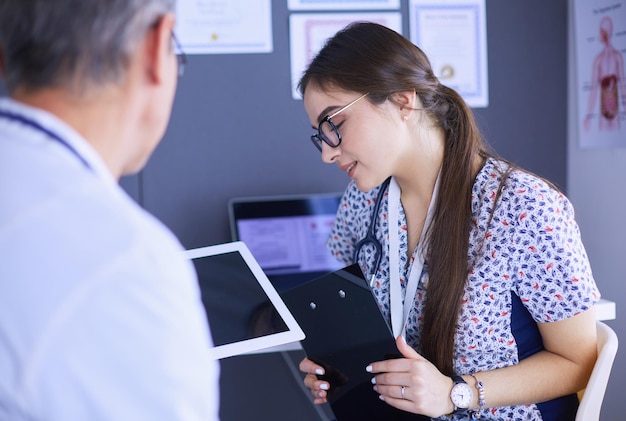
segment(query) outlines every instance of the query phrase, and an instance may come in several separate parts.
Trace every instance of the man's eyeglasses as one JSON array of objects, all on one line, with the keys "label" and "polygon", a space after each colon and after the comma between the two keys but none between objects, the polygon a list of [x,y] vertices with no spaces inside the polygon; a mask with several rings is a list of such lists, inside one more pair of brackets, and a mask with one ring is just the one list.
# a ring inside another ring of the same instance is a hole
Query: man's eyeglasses
[{"label": "man's eyeglasses", "polygon": [[174,47],[174,51],[177,59],[178,65],[178,76],[179,78],[183,76],[185,68],[187,62],[187,58],[185,53],[182,48],[182,47],[173,31],[172,33],[172,39]]},{"label": "man's eyeglasses", "polygon": [[318,127],[318,133],[311,136],[311,140],[317,149],[321,152],[322,150],[322,141],[334,149],[341,144],[342,138],[337,126],[333,123],[332,118],[344,111],[369,94],[367,92],[353,101],[331,114],[324,117]]}]

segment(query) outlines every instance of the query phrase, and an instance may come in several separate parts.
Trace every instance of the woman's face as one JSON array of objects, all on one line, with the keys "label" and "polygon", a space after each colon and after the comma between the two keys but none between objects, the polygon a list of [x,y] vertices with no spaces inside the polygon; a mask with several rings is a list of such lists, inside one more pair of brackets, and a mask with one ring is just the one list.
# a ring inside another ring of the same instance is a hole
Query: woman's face
[{"label": "woman's face", "polygon": [[[322,160],[327,163],[334,163],[351,178],[355,181],[360,191],[367,191],[379,185],[392,174],[392,168],[394,160],[394,131],[396,127],[390,114],[391,104],[387,101],[379,106],[371,104],[366,96],[331,118],[340,133],[342,139],[340,145],[334,148],[322,142]],[[304,106],[315,134],[320,123],[326,115],[331,115],[362,96],[362,93],[350,92],[337,90],[329,91],[323,91],[315,86],[308,86],[304,96]]]}]

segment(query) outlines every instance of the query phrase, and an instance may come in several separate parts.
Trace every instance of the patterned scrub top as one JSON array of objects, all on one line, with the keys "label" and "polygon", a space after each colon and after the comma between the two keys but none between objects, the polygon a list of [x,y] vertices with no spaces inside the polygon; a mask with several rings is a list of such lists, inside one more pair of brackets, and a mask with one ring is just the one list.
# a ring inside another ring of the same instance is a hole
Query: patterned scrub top
[{"label": "patterned scrub top", "polygon": [[[512,294],[516,294],[536,322],[548,322],[566,319],[591,308],[600,297],[574,216],[574,210],[568,199],[537,177],[521,170],[514,170],[504,185],[491,222],[487,225],[501,178],[508,164],[489,158],[477,175],[472,192],[472,208],[473,226],[470,233],[469,261],[473,263],[465,289],[460,318],[456,329],[453,367],[458,374],[468,374],[518,364],[518,347],[511,329]],[[344,193],[327,246],[338,260],[348,265],[353,262],[355,244],[366,235],[378,193],[379,187],[367,192],[360,192],[352,180]],[[388,234],[388,201],[385,193],[376,224],[375,235],[382,245],[382,258],[371,287],[384,316],[390,324]],[[424,305],[428,277],[427,262],[406,327],[406,341],[419,351],[420,329],[418,321]],[[482,409],[481,419],[506,420],[543,420],[537,405]],[[411,266],[407,266],[407,237],[405,213],[400,204],[399,226],[401,283],[403,296]],[[368,280],[373,274],[374,248],[365,246],[359,254],[358,261]]]}]

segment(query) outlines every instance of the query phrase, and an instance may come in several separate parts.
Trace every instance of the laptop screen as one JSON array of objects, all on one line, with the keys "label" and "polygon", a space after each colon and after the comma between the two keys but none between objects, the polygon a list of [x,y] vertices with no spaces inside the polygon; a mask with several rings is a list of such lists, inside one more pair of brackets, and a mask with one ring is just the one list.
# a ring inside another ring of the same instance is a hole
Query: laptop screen
[{"label": "laptop screen", "polygon": [[197,273],[203,303],[211,330],[214,347],[211,351],[215,359],[253,352],[301,340],[304,336],[298,325],[244,243],[240,242],[233,242],[185,251],[194,265]]},{"label": "laptop screen", "polygon": [[236,241],[244,241],[276,289],[280,292],[343,267],[331,254],[326,247],[327,242],[341,197],[340,193],[288,196],[271,196],[247,198],[234,198],[229,203],[229,214],[232,239]]}]

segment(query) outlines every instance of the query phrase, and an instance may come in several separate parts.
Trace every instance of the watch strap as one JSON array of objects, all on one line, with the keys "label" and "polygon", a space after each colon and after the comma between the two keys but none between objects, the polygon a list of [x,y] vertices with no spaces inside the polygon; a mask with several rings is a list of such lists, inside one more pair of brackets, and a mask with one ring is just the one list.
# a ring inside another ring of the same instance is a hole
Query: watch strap
[{"label": "watch strap", "polygon": [[462,383],[466,383],[466,381],[460,376],[456,375],[452,375],[451,377],[454,383],[455,384]]}]

